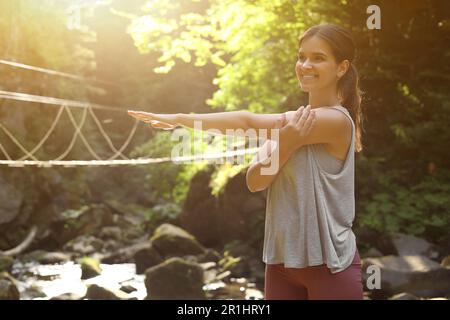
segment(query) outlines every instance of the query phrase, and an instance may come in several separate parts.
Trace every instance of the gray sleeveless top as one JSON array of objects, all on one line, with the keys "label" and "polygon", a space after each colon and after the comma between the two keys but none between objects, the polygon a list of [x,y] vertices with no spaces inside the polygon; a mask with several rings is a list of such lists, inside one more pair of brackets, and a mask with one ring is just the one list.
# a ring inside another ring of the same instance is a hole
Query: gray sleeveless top
[{"label": "gray sleeveless top", "polygon": [[342,271],[351,264],[356,250],[355,236],[351,228],[355,213],[354,182],[354,160],[355,126],[350,114],[344,107],[337,106],[332,108],[342,111],[350,120],[352,124],[352,139],[345,161],[341,161],[328,153],[323,144],[306,145],[298,149],[286,163],[268,189],[267,197],[265,229],[263,253],[263,261],[267,264],[282,264],[288,268],[300,268],[326,264],[332,274]]}]

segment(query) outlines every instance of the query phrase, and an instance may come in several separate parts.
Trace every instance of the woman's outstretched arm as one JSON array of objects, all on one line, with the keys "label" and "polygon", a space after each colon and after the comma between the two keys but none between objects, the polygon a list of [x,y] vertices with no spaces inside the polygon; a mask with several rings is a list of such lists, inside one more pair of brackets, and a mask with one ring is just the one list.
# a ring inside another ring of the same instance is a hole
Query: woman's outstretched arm
[{"label": "woman's outstretched arm", "polygon": [[286,119],[285,114],[281,113],[275,114],[257,114],[246,111],[235,111],[214,113],[198,114],[185,114],[181,113],[173,114],[161,114],[133,111],[128,111],[128,114],[135,117],[140,120],[149,123],[154,127],[169,130],[174,128],[180,126],[207,131],[214,133],[226,135],[249,136],[255,135],[269,139],[271,138],[271,129],[275,129],[277,119],[282,121]]}]

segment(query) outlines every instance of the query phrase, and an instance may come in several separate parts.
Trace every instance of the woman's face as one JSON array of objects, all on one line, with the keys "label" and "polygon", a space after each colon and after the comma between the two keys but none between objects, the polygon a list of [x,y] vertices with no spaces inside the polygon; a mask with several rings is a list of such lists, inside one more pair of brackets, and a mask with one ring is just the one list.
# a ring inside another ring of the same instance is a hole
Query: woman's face
[{"label": "woman's face", "polygon": [[299,80],[301,89],[306,92],[316,91],[338,85],[337,84],[338,79],[345,73],[347,60],[344,60],[338,67],[330,47],[326,41],[316,36],[312,36],[303,40],[298,53],[298,57],[295,69],[298,80]]}]

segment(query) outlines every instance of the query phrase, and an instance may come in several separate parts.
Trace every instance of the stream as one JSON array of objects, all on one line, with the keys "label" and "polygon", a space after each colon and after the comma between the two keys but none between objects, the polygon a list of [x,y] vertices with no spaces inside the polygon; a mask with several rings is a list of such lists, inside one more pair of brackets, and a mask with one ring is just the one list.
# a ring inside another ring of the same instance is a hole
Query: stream
[{"label": "stream", "polygon": [[[99,264],[102,270],[101,274],[95,277],[87,279],[81,279],[81,265],[70,260],[59,264],[42,264],[35,262],[28,262],[24,263],[16,260],[11,273],[17,279],[17,287],[20,293],[21,300],[47,300],[61,296],[66,294],[66,299],[83,299],[86,294],[88,286],[95,284],[112,292],[122,299],[144,300],[148,294],[145,285],[145,275],[136,274],[136,268],[134,263],[112,264]],[[257,300],[263,299],[263,293],[257,289],[254,283],[250,283],[244,278],[232,278],[228,281],[215,281],[205,284],[203,288],[209,299],[234,299]],[[137,290],[128,293],[120,290],[124,286],[132,287]]]},{"label": "stream", "polygon": [[[131,263],[119,264],[101,264],[102,271],[100,275],[89,279],[81,279],[81,269],[80,265],[71,261],[59,264],[45,265],[34,262],[20,263],[22,262],[16,262],[13,267],[12,274],[18,281],[17,286],[23,300],[30,300],[34,299],[47,300],[60,295],[69,293],[76,297],[81,298],[85,296],[88,285],[95,284],[116,293],[120,291],[129,299],[136,299],[141,300],[145,298],[147,294],[144,282],[146,276],[136,274],[135,264]],[[136,290],[128,294],[120,290],[125,284],[136,289]]]}]

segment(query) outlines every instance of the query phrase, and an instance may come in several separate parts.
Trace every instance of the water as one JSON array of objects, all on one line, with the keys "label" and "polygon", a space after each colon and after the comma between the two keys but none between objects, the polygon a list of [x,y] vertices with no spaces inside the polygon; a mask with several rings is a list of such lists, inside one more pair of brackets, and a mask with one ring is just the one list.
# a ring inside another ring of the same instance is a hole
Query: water
[{"label": "water", "polygon": [[[70,261],[61,264],[43,265],[32,262],[23,264],[18,262],[14,265],[12,273],[18,280],[18,288],[21,294],[21,299],[28,300],[35,299],[46,300],[62,294],[70,293],[81,298],[85,296],[88,285],[95,284],[111,291],[123,298],[136,298],[140,300],[144,299],[147,294],[144,282],[146,275],[137,275],[136,272],[135,264],[131,263],[121,264],[101,264],[102,271],[100,275],[89,279],[81,280],[81,268],[79,264]],[[127,294],[120,290],[121,285],[129,285],[138,290]],[[41,294],[44,293],[45,297]]]}]

